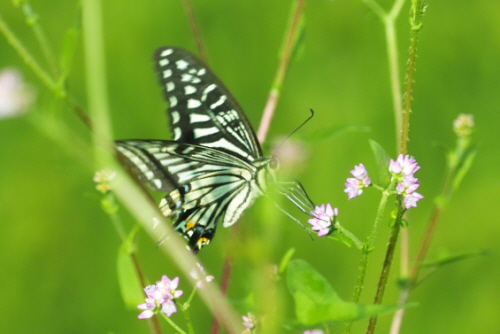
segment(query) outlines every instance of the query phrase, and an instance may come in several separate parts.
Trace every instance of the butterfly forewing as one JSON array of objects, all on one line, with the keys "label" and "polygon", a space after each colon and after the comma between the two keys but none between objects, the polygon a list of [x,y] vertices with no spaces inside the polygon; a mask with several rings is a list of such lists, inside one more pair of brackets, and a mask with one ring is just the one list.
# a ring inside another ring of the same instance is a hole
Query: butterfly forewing
[{"label": "butterfly forewing", "polygon": [[204,64],[193,55],[184,50],[173,47],[162,47],[156,51],[155,59],[161,85],[169,105],[168,111],[173,135],[173,140],[218,149],[247,161],[253,161],[262,156],[261,150],[253,130],[239,105],[222,83]]}]

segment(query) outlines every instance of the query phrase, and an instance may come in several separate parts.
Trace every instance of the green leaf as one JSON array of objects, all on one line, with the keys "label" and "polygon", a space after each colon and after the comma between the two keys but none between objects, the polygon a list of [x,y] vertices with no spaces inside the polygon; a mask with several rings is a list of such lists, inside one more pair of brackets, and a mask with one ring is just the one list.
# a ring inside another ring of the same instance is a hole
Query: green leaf
[{"label": "green leaf", "polygon": [[137,232],[141,228],[137,224],[135,228],[134,228],[123,242],[119,250],[117,258],[117,267],[118,281],[122,297],[127,308],[136,309],[138,304],[144,301],[145,296],[143,292],[143,287],[135,266],[132,256],[135,252],[134,242],[134,238]]},{"label": "green leaf", "polygon": [[70,72],[72,63],[78,43],[78,39],[80,34],[80,30],[76,28],[71,28],[66,32],[60,63],[62,72],[58,84],[63,85]]},{"label": "green leaf", "polygon": [[386,152],[383,147],[373,140],[369,140],[370,145],[372,149],[376,161],[378,172],[378,182],[381,186],[385,187],[390,184],[391,179],[391,175],[388,169],[389,165],[390,158]]},{"label": "green leaf", "polygon": [[421,267],[440,267],[452,263],[464,260],[469,258],[488,255],[488,252],[484,250],[478,250],[456,254],[450,254],[448,250],[443,250],[436,259],[428,261],[422,264],[421,263]]},{"label": "green leaf", "polygon": [[328,128],[317,131],[315,133],[310,139],[311,142],[317,142],[335,137],[345,133],[354,132],[368,132],[372,130],[369,126],[361,124],[351,124],[349,125],[337,126],[333,126]]},{"label": "green leaf", "polygon": [[289,262],[293,256],[293,255],[295,252],[295,248],[290,248],[284,255],[280,263],[278,272],[281,274],[285,271],[287,267]]},{"label": "green leaf", "polygon": [[305,325],[311,325],[326,322],[330,322],[351,321],[370,317],[396,311],[401,306],[387,306],[370,304],[366,305],[343,301],[323,276],[305,261],[296,259],[291,261],[288,266],[287,273],[287,286],[295,301],[295,310],[298,321]]},{"label": "green leaf", "polygon": [[463,178],[470,168],[475,158],[477,151],[475,147],[471,147],[464,155],[461,162],[457,168],[457,170],[454,176],[453,183],[453,191],[457,190]]}]

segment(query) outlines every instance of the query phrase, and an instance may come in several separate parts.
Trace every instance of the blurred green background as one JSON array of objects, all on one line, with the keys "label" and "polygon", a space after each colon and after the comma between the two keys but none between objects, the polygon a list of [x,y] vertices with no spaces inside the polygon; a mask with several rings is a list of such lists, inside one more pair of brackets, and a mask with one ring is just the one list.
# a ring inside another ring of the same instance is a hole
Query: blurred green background
[{"label": "blurred green background", "polygon": [[[497,1],[459,2],[447,0],[429,3],[420,40],[409,149],[422,167],[418,174],[425,199],[409,212],[411,247],[413,256],[443,181],[445,161],[443,146],[453,147],[455,139],[451,122],[461,113],[474,113],[478,153],[475,163],[440,219],[428,258],[436,257],[443,248],[455,253],[485,249],[490,251],[490,256],[474,258],[442,268],[411,294],[411,300],[420,303],[405,314],[402,333],[500,333],[500,267],[497,262],[500,207],[499,149],[500,103],[500,6]],[[138,312],[127,310],[121,300],[116,279],[115,259],[120,242],[107,216],[102,212],[91,172],[38,130],[29,117],[0,120],[0,264],[0,333],[147,333],[146,323],[136,320]],[[375,15],[360,1],[309,1],[305,10],[306,32],[302,56],[291,64],[267,142],[289,133],[307,117],[309,108],[316,110],[315,118],[294,138],[303,140],[309,157],[301,168],[293,171],[316,203],[330,202],[339,208],[341,223],[362,238],[368,234],[380,195],[372,189],[358,199],[347,201],[342,185],[354,165],[363,162],[368,170],[376,168],[367,139],[378,141],[393,156],[396,148],[383,27]],[[169,135],[162,97],[153,68],[152,54],[159,45],[177,45],[196,52],[195,44],[180,0],[103,1],[103,10],[109,96],[115,138],[167,139]],[[257,128],[276,68],[291,2],[262,0],[242,2],[192,0],[212,69],[225,83],[244,108],[251,123]],[[280,220],[264,224],[277,224],[271,261],[276,262],[289,247],[296,247],[296,257],[306,259],[328,278],[344,300],[350,298],[357,273],[359,251],[325,239],[312,242],[303,229],[279,213]],[[0,35],[0,68],[17,66],[36,89],[39,97],[31,112],[38,113],[50,110],[65,121],[74,133],[89,139],[88,131],[70,110],[61,107]],[[66,30],[74,26],[79,17],[78,1],[40,0],[31,3],[55,51],[60,54]],[[150,280],[160,279],[160,274],[181,275],[177,268],[155,248],[155,243],[142,233],[139,238],[140,260]],[[0,14],[30,51],[44,65],[43,56],[20,11],[4,0],[0,4]],[[219,279],[225,250],[231,235],[221,227],[213,243],[198,255],[209,271]],[[389,230],[382,225],[368,269],[368,279],[362,302],[372,301]],[[83,47],[80,38],[68,85],[69,92],[86,109]],[[237,254],[230,296],[236,303],[250,292],[245,280],[253,265]],[[370,133],[349,133],[314,143],[308,140],[319,129],[360,123],[371,127]],[[408,44],[408,0],[397,23],[401,70],[404,74]],[[258,236],[260,231],[254,228],[262,202],[246,212],[237,236],[243,246],[246,232]],[[192,313],[198,333],[208,333],[212,317],[197,298]],[[398,253],[384,302],[389,304],[397,302]],[[378,333],[388,333],[392,316],[380,317]],[[366,321],[355,322],[352,333],[365,332]],[[341,332],[342,326],[332,326],[332,332]],[[125,222],[132,221],[122,209]],[[290,304],[286,316],[293,316]],[[387,8],[392,1],[382,1]]]}]

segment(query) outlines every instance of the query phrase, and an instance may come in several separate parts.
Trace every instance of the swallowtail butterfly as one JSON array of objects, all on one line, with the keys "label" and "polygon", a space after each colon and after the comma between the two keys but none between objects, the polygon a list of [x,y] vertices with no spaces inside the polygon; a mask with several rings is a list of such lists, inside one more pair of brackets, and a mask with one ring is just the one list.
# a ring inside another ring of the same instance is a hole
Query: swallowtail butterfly
[{"label": "swallowtail butterfly", "polygon": [[162,47],[156,51],[155,60],[162,88],[169,105],[168,112],[174,140],[116,140],[117,148],[140,179],[155,190],[167,193],[160,203],[161,212],[173,221],[174,228],[187,238],[190,249],[195,253],[212,239],[219,221],[225,227],[233,225],[258,196],[262,196],[269,186],[287,197],[305,213],[315,208],[298,181],[282,183],[276,181],[275,174],[277,160],[272,157],[264,157],[255,134],[242,109],[222,83],[202,62],[189,52],[175,47]]}]

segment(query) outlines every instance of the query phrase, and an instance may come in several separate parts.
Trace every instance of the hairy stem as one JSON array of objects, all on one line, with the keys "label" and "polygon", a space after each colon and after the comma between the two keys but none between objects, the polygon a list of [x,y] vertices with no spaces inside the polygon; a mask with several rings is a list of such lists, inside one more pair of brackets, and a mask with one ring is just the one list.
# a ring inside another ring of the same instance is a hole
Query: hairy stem
[{"label": "hairy stem", "polygon": [[[391,230],[387,249],[382,270],[377,288],[376,297],[375,295],[374,304],[381,304],[383,298],[393,259],[399,233],[401,225],[402,218],[405,211],[401,206],[401,202],[397,201],[398,205],[400,208],[398,212],[397,218],[394,225]],[[371,334],[374,332],[378,317],[372,317],[369,322],[366,334]]]},{"label": "hairy stem", "polygon": [[[388,198],[390,193],[386,191],[383,191],[381,200],[380,200],[375,221],[373,225],[372,230],[362,249],[362,253],[359,266],[358,272],[358,276],[354,290],[352,301],[356,303],[360,301],[359,300],[363,290],[367,267],[369,254],[372,250],[374,242],[376,238],[378,227],[383,217]],[[344,334],[350,333],[352,322],[347,322],[344,328]],[[392,183],[389,187],[392,187]]]},{"label": "hairy stem", "polygon": [[[410,45],[408,62],[406,76],[403,110],[402,127],[400,141],[400,153],[406,154],[409,137],[409,132],[411,105],[413,98],[413,89],[415,78],[417,51],[419,33],[422,26],[422,18],[425,8],[422,0],[412,0],[410,19],[411,32],[410,37]],[[384,293],[387,280],[392,262],[393,255],[403,216],[404,210],[399,202],[398,217],[392,230],[388,248],[386,253],[386,257],[380,278],[375,299],[375,304],[381,303]],[[366,334],[374,333],[377,321],[377,316],[370,319]]]}]

